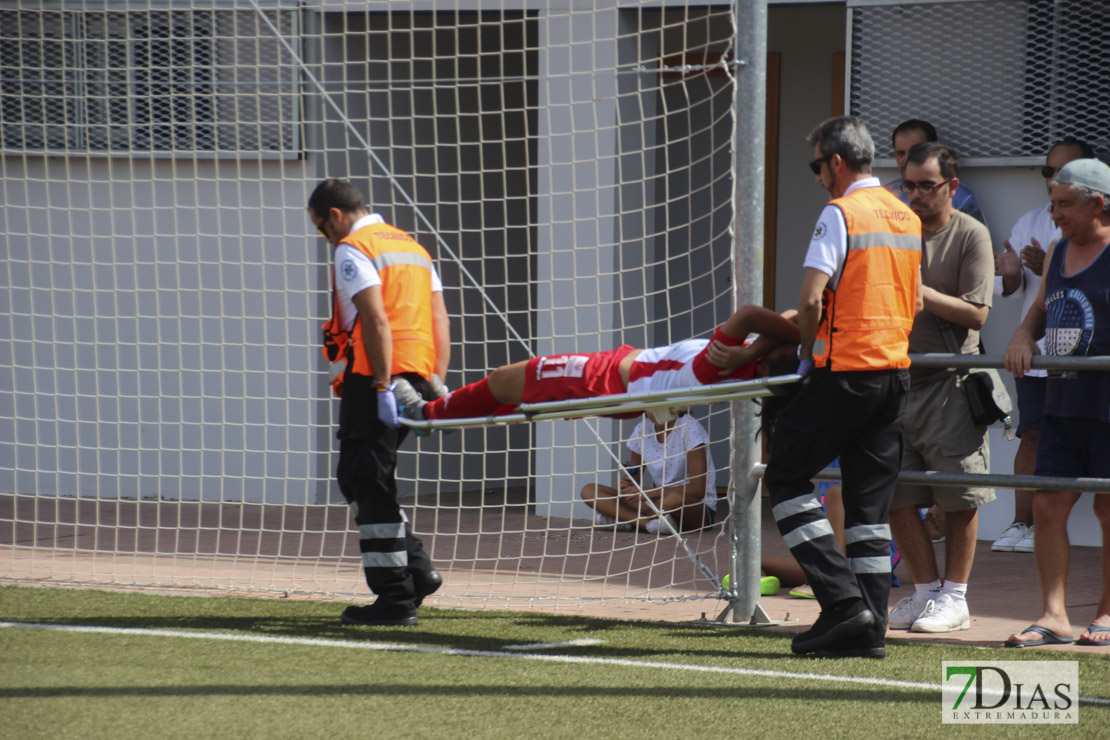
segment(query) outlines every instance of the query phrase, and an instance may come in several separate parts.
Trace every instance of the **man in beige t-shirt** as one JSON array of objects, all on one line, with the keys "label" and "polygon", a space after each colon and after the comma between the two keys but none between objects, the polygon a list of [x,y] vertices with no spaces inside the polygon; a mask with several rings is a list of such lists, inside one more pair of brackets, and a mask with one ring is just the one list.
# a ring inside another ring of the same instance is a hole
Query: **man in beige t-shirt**
[{"label": "man in beige t-shirt", "polygon": [[[981,222],[953,208],[952,195],[958,185],[956,152],[941,144],[930,142],[914,146],[909,155],[902,189],[909,195],[911,208],[922,219],[925,248],[922,263],[924,310],[916,316],[909,338],[909,353],[978,354],[979,330],[986,321],[993,295],[994,259],[989,232]],[[947,632],[970,627],[966,591],[974,556],[978,527],[977,508],[995,498],[994,489],[899,485],[896,489],[890,512],[891,531],[914,580],[915,594],[902,600],[890,614],[889,628],[929,632]],[[974,424],[962,384],[966,374],[949,369],[910,369],[911,386],[906,405],[902,470],[932,470],[957,473],[985,473],[989,471],[989,446],[985,428]],[[935,505],[945,513],[945,571],[942,583],[933,547],[918,509]]]}]

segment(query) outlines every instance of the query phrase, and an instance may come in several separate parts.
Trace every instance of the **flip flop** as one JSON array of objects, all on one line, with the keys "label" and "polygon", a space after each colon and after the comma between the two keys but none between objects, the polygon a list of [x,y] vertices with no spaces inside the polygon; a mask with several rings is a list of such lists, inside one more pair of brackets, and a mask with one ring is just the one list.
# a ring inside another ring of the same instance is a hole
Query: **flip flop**
[{"label": "flip flop", "polygon": [[[1075,645],[1086,646],[1099,646],[1103,647],[1110,646],[1110,640],[1098,641],[1087,638],[1081,638],[1076,641]],[[1090,624],[1087,630],[1088,634],[1091,635],[1098,633],[1110,632],[1110,626]]]},{"label": "flip flop", "polygon": [[[1020,641],[1008,640],[1004,642],[1005,647],[1012,648],[1017,648],[1041,646],[1046,645],[1071,644],[1075,642],[1074,638],[1056,633],[1045,627],[1037,625],[1031,625],[1022,631],[1022,633],[1031,632],[1041,635],[1040,639],[1028,641]],[[1110,628],[1106,628],[1109,632]]]}]

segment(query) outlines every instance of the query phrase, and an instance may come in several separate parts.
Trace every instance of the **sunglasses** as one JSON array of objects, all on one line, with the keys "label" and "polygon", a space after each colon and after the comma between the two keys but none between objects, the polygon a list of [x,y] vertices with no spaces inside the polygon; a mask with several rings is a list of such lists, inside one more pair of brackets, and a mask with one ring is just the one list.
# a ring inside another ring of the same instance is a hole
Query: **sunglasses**
[{"label": "sunglasses", "polygon": [[821,164],[828,162],[836,154],[832,154],[812,160],[808,164],[814,175],[820,175]]},{"label": "sunglasses", "polygon": [[924,194],[928,194],[933,192],[938,188],[950,182],[952,179],[947,179],[940,182],[935,183],[931,181],[920,181],[918,182],[906,180],[900,185],[900,189],[907,194],[917,190]]},{"label": "sunglasses", "polygon": [[1042,166],[1041,171],[1043,178],[1048,179],[1053,178],[1060,168],[1056,167],[1046,166]]}]

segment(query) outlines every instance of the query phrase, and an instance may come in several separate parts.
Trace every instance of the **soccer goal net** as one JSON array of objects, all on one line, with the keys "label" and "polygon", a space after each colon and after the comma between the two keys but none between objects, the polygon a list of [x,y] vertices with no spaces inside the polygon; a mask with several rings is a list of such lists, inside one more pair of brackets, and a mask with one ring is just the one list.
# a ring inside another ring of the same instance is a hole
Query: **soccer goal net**
[{"label": "soccer goal net", "polygon": [[[366,195],[372,211],[415,237],[435,257],[452,323],[451,388],[476,380],[503,364],[550,353],[656,346],[709,334],[733,309],[736,24],[731,3],[602,1],[403,2],[332,0],[0,0],[0,243],[0,333],[0,578],[9,581],[349,596],[366,594],[351,517],[335,484],[337,402],[330,393],[319,328],[330,312],[330,249],[306,218],[306,198],[325,176],[350,180]],[[579,495],[588,484],[615,485],[637,421],[591,418],[472,428],[405,441],[397,470],[403,506],[447,582],[428,604],[480,607],[583,606],[625,600],[676,602],[713,596],[719,587],[705,573],[727,573],[730,405],[697,403],[688,412],[705,432],[719,496],[715,524],[671,537],[599,526]]]}]

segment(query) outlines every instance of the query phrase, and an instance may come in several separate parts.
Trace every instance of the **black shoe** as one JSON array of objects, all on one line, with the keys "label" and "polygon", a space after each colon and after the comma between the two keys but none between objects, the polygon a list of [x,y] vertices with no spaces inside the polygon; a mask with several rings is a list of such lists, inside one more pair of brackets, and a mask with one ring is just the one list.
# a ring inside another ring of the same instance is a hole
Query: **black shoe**
[{"label": "black shoe", "polygon": [[414,606],[417,607],[421,606],[425,597],[433,593],[439,589],[443,582],[442,577],[438,571],[433,569],[427,572],[414,573],[413,577],[415,597]]},{"label": "black shoe", "polygon": [[411,613],[400,612],[392,614],[377,608],[377,601],[373,604],[359,607],[351,606],[345,609],[341,616],[341,620],[344,624],[366,626],[399,626],[403,627],[416,626],[418,622],[415,610]]},{"label": "black shoe", "polygon": [[863,599],[853,599],[842,605],[838,604],[827,610],[823,610],[811,629],[795,636],[792,642],[792,651],[796,654],[805,654],[833,648],[849,639],[867,631],[875,624],[875,616],[864,604]]},{"label": "black shoe", "polygon": [[807,653],[806,656],[821,659],[856,658],[883,659],[886,657],[885,646],[876,646],[868,648],[835,648],[820,650],[814,653]]},{"label": "black shoe", "polygon": [[886,657],[885,646],[885,639],[881,635],[877,636],[874,631],[868,630],[854,637],[809,654],[811,657],[832,659],[841,658],[859,658],[882,659]]}]

